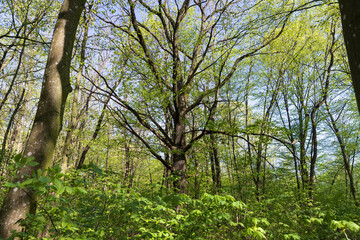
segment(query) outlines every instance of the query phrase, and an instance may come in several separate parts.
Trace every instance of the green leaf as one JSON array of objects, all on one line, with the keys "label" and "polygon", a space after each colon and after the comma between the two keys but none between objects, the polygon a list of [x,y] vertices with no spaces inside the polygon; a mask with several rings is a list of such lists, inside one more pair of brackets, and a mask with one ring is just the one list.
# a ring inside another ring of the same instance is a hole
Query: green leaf
[{"label": "green leaf", "polygon": [[290,234],[286,234],[284,235],[284,239],[289,240],[300,240],[301,239],[299,235],[294,233]]},{"label": "green leaf", "polygon": [[87,192],[84,188],[80,187],[77,187],[77,190],[82,193],[85,194],[87,194]]},{"label": "green leaf", "polygon": [[360,227],[360,226],[355,223],[351,221],[343,221],[344,223],[345,229],[347,229],[347,230],[356,232],[359,231]]},{"label": "green leaf", "polygon": [[26,164],[30,166],[35,166],[39,165],[39,163],[34,161],[31,161]]},{"label": "green leaf", "polygon": [[21,183],[22,186],[25,186],[30,184],[34,182],[34,179],[28,179]]},{"label": "green leaf", "polygon": [[20,165],[23,166],[26,164],[27,160],[27,158],[23,157],[25,158],[21,158],[20,161]]},{"label": "green leaf", "polygon": [[74,190],[72,187],[66,186],[65,189],[67,193],[72,194],[73,194]]},{"label": "green leaf", "polygon": [[19,163],[22,158],[22,154],[20,153],[18,154],[14,157],[14,161],[17,163]]},{"label": "green leaf", "polygon": [[11,187],[12,188],[18,186],[16,184],[9,182],[8,182],[3,185],[6,187]]},{"label": "green leaf", "polygon": [[50,183],[51,180],[46,176],[40,176],[39,180],[40,182],[45,184]]},{"label": "green leaf", "polygon": [[61,187],[63,188],[59,188],[56,192],[57,195],[61,195],[65,190],[65,187]]},{"label": "green leaf", "polygon": [[231,205],[235,208],[239,209],[243,209],[244,205],[245,204],[239,201],[234,201],[236,202],[232,202]]},{"label": "green leaf", "polygon": [[60,189],[64,187],[61,181],[57,179],[54,180],[54,186],[57,188],[55,189]]}]

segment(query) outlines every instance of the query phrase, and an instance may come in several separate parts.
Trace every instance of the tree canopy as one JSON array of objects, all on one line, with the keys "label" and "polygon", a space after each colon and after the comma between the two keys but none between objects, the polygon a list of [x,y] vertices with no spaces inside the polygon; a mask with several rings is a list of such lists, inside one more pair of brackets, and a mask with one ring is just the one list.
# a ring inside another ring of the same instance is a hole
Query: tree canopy
[{"label": "tree canopy", "polygon": [[359,187],[359,111],[357,107],[357,58],[360,54],[356,46],[358,25],[356,7],[345,1],[261,0],[157,0],[55,1],[21,0],[17,1],[0,1],[0,110],[1,114],[0,195],[2,206],[0,213],[0,238],[19,239],[314,239],[358,239],[360,226],[358,193]]}]

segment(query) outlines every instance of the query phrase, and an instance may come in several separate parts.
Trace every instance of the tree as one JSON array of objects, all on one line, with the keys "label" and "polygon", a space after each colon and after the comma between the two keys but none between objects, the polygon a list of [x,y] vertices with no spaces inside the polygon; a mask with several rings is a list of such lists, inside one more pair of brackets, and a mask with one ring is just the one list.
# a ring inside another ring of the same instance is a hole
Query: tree
[{"label": "tree", "polygon": [[[85,5],[86,0],[64,0],[54,30],[53,37],[46,67],[44,77],[41,93],[35,118],[24,153],[25,157],[34,157],[36,162],[40,164],[36,166],[26,166],[21,169],[15,182],[22,182],[34,171],[40,168],[44,169],[48,168],[51,163],[58,135],[61,129],[65,103],[71,88],[69,80],[70,67],[73,45],[80,16]],[[18,220],[26,218],[26,214],[36,209],[36,202],[35,195],[26,189],[20,189],[16,187],[10,189],[6,196],[0,211],[0,238],[9,238],[12,230],[21,230]]]},{"label": "tree", "polygon": [[[113,99],[118,105],[117,112],[118,120],[133,134],[138,137],[154,156],[166,166],[177,179],[174,183],[175,187],[181,192],[185,192],[187,187],[187,153],[194,143],[209,133],[209,127],[217,101],[217,92],[232,78],[239,64],[243,59],[253,56],[281,34],[287,18],[280,14],[278,18],[264,17],[274,13],[270,11],[262,13],[261,18],[254,16],[248,19],[243,18],[244,24],[233,29],[226,27],[237,22],[236,17],[241,17],[244,12],[255,10],[258,6],[256,1],[251,1],[250,5],[246,7],[239,2],[235,1],[226,2],[216,1],[203,2],[186,0],[176,7],[176,1],[172,4],[168,5],[161,1],[157,3],[147,3],[143,1],[130,1],[119,10],[127,17],[122,23],[112,21],[110,17],[97,15],[103,22],[116,28],[114,35],[126,39],[126,44],[114,44],[118,51],[130,57],[128,68],[128,82],[135,86],[133,91],[139,94],[135,97],[140,100],[136,102],[126,101],[119,93],[120,91],[112,88],[103,90],[112,93]],[[210,98],[209,107],[206,115],[201,117],[197,129],[189,129],[189,114],[201,107]],[[152,136],[151,140],[140,137],[137,132],[135,124],[140,125]],[[171,121],[169,132],[165,131],[164,112],[169,114]],[[264,32],[265,37],[257,37],[251,33],[260,29]],[[166,152],[171,154],[172,164],[165,161]],[[101,77],[108,83],[117,75]],[[271,27],[264,29],[261,24],[267,21]],[[112,42],[119,41],[112,38]]]},{"label": "tree", "polygon": [[88,13],[84,12],[84,35],[81,43],[80,56],[80,61],[79,70],[76,79],[74,89],[72,107],[69,126],[66,135],[61,155],[62,155],[62,172],[66,172],[68,165],[68,157],[69,147],[72,141],[73,133],[75,131],[77,124],[78,104],[79,92],[80,84],[83,72],[84,65],[85,59],[86,47],[88,36],[88,30],[90,22],[90,16],[92,8],[92,3],[89,7]]}]

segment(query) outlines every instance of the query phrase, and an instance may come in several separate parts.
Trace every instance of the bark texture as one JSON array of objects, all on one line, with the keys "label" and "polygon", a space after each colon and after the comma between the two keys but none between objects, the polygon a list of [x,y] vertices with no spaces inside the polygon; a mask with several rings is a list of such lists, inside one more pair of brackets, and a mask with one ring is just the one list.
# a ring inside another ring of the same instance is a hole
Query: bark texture
[{"label": "bark texture", "polygon": [[352,82],[354,88],[357,104],[359,110],[360,112],[360,44],[359,46],[360,38],[360,1],[356,0],[339,0],[342,24],[343,29],[343,33],[345,44],[347,51],[350,68],[351,72]]},{"label": "bark texture", "polygon": [[73,98],[72,108],[69,126],[66,136],[65,141],[62,152],[62,161],[61,165],[62,173],[65,173],[68,167],[68,160],[69,148],[71,144],[73,137],[73,133],[77,127],[78,121],[77,114],[78,116],[78,106],[79,96],[80,84],[83,72],[84,65],[85,59],[85,53],[88,36],[88,30],[90,22],[90,17],[92,5],[89,8],[88,18],[86,13],[84,13],[84,19],[85,25],[84,34],[81,46],[80,55],[80,64],[78,74],[76,80],[74,89]]},{"label": "bark texture", "polygon": [[[19,171],[18,177],[14,182],[20,182],[26,179],[26,175],[30,175],[32,171],[39,169],[39,168],[46,169],[51,163],[56,143],[62,124],[62,119],[67,96],[71,90],[69,79],[70,65],[72,52],[75,36],[81,13],[85,5],[86,0],[64,0],[54,30],[53,37],[45,71],[41,93],[35,118],[30,134],[29,139],[25,147],[24,156],[29,157],[33,157],[40,164],[34,167],[26,166]],[[27,213],[31,211],[35,211],[36,203],[35,195],[27,189],[22,190],[16,187],[9,190],[0,211],[0,238],[10,238],[12,230],[21,231],[18,221],[25,218]]]}]

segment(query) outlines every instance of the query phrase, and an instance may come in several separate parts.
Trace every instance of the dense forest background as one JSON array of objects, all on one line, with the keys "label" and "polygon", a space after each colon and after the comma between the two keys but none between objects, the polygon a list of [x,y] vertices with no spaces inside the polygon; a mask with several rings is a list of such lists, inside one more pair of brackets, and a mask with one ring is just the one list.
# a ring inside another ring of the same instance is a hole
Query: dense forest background
[{"label": "dense forest background", "polygon": [[[360,213],[358,197],[360,168],[359,161],[359,117],[343,35],[338,3],[332,1],[270,0],[148,1],[144,0],[104,1],[2,0],[0,4],[0,183],[0,197],[3,206],[0,212],[0,238],[37,239],[360,239]],[[37,126],[46,126],[43,131],[37,130]]]}]

